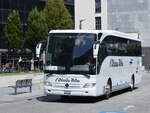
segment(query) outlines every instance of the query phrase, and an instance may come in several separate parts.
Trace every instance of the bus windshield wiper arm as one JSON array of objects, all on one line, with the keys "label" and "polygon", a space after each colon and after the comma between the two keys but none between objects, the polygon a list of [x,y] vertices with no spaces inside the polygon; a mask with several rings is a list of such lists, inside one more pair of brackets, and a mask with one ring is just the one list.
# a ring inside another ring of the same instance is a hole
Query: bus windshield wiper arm
[{"label": "bus windshield wiper arm", "polygon": [[90,78],[90,75],[86,74],[81,74],[87,77],[88,78]]}]

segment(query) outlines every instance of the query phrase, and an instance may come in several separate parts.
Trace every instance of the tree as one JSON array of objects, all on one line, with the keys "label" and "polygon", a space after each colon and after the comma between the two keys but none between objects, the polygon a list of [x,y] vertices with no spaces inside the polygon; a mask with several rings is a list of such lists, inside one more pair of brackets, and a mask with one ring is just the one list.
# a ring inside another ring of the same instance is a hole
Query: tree
[{"label": "tree", "polygon": [[8,15],[8,19],[7,23],[4,28],[4,35],[6,39],[6,43],[9,51],[17,52],[18,49],[22,49],[23,45],[23,27],[20,20],[19,12],[14,10]]},{"label": "tree", "polygon": [[37,10],[37,8],[34,8],[29,14],[27,21],[28,27],[28,29],[26,33],[26,47],[32,50],[33,53],[35,53],[35,48],[37,43],[42,40],[46,40],[46,39],[48,35],[48,30],[47,25],[45,21],[45,19],[42,13]]},{"label": "tree", "polygon": [[44,13],[45,17],[48,27],[49,30],[56,29],[71,29],[73,26],[73,22],[70,14],[66,8],[64,4],[64,1],[62,0],[47,0],[46,5],[44,9]]}]

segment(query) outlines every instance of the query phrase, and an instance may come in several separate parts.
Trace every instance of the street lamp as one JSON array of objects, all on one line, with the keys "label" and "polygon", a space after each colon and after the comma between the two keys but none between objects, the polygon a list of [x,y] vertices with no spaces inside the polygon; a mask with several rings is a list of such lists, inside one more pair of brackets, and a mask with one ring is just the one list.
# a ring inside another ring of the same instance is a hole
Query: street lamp
[{"label": "street lamp", "polygon": [[80,22],[79,25],[79,29],[82,29],[82,22],[86,20],[87,19],[82,19],[78,22]]}]

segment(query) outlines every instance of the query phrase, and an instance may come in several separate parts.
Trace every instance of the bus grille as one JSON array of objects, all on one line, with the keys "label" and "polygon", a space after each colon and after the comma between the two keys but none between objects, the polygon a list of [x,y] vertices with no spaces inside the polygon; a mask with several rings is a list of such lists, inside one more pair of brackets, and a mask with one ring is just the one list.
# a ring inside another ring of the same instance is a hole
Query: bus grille
[{"label": "bus grille", "polygon": [[77,89],[82,87],[82,85],[80,84],[68,84],[68,87],[65,86],[65,84],[59,84],[61,83],[57,84],[53,84],[52,86],[55,88],[63,88],[67,89],[65,88],[70,89],[68,88],[73,89]]}]

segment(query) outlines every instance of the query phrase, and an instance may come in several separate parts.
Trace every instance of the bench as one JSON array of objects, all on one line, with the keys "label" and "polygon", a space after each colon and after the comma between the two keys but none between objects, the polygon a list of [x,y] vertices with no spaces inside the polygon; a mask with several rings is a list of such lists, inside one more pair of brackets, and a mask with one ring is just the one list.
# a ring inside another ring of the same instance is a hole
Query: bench
[{"label": "bench", "polygon": [[15,94],[17,94],[17,88],[20,88],[29,87],[29,91],[32,92],[32,79],[24,79],[20,80],[17,80],[15,86],[8,86],[15,89]]}]

